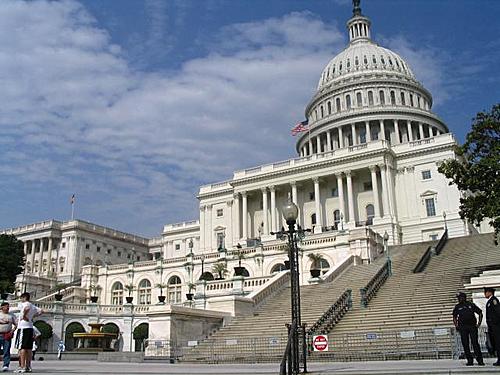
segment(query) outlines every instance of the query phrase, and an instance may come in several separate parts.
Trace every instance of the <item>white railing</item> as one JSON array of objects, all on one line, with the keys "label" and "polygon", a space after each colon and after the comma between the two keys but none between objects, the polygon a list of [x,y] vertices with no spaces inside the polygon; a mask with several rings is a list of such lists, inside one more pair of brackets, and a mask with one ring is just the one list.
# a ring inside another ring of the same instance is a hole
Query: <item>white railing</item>
[{"label": "white railing", "polygon": [[337,267],[332,268],[325,274],[321,277],[324,282],[330,282],[334,280],[335,279],[348,268],[353,265],[355,260],[355,257],[356,256],[352,255],[347,258],[341,263],[337,265]]},{"label": "white railing", "polygon": [[[234,286],[233,280],[229,279],[222,280],[215,280],[206,282],[205,291],[207,297],[215,295],[227,294],[231,292]],[[265,276],[263,277],[253,277],[245,278],[243,282],[243,289],[250,292],[257,288],[261,287],[268,282],[272,278],[269,276]]]},{"label": "white railing", "polygon": [[273,276],[270,280],[261,287],[248,295],[247,298],[253,300],[254,307],[258,307],[262,303],[270,297],[274,295],[288,285],[289,285],[290,275],[290,271],[282,271]]},{"label": "white railing", "polygon": [[49,221],[44,221],[25,225],[13,228],[9,228],[2,231],[0,231],[0,234],[18,234],[24,232],[32,231],[34,230],[49,229],[53,227],[57,228],[61,228],[60,227],[62,223],[58,221],[52,220],[47,220]]}]

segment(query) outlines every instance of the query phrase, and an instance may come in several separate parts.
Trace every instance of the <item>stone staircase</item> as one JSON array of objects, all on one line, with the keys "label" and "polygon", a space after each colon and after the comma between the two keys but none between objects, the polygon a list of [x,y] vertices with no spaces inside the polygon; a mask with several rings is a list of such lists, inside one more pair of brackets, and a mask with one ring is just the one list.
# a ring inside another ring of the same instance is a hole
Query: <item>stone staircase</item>
[{"label": "stone staircase", "polygon": [[[190,362],[263,362],[279,360],[283,354],[286,344],[287,330],[285,324],[290,322],[290,289],[288,286],[264,304],[251,315],[236,317],[227,326],[223,327],[197,346],[193,348],[184,348],[180,360]],[[359,305],[359,289],[364,286],[375,275],[385,262],[385,258],[381,257],[369,265],[361,265],[351,266],[331,282],[315,285],[301,286],[301,306],[302,322],[310,326],[316,322],[323,314],[341,295],[347,289],[352,289],[354,303]]]},{"label": "stone staircase", "polygon": [[329,337],[332,353],[314,353],[312,360],[330,359],[341,360],[366,359],[387,359],[385,352],[399,353],[400,358],[420,345],[422,352],[429,351],[429,357],[451,354],[452,333],[449,329],[453,326],[451,314],[456,301],[455,295],[458,290],[463,290],[463,285],[469,282],[470,278],[479,274],[482,270],[500,268],[500,249],[495,247],[492,234],[486,234],[452,239],[448,240],[440,255],[432,257],[425,270],[420,273],[412,273],[413,269],[431,243],[423,243],[392,247],[393,276],[389,278],[366,309],[355,304],[352,309],[334,328]]}]

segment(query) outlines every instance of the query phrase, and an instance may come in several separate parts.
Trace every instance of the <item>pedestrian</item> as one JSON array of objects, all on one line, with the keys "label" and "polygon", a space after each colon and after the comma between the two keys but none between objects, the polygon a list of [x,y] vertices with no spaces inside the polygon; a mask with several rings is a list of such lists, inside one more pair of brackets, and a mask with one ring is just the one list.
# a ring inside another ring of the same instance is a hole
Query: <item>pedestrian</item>
[{"label": "pedestrian", "polygon": [[[471,342],[478,365],[484,366],[482,354],[478,339],[478,328],[481,324],[483,318],[483,314],[480,308],[472,302],[467,301],[466,293],[460,292],[457,295],[458,302],[453,311],[453,321],[460,335],[462,344],[465,354],[467,360],[466,365],[471,367],[473,364],[473,357],[470,349],[469,340]],[[478,322],[476,319],[476,314],[478,315]]]},{"label": "pedestrian", "polygon": [[31,360],[34,334],[33,325],[33,318],[40,315],[44,312],[30,302],[30,294],[26,292],[20,295],[21,302],[19,306],[18,328],[15,341],[15,346],[19,351],[20,366],[17,372],[22,373],[31,372]]},{"label": "pedestrian", "polygon": [[65,345],[63,341],[61,340],[60,340],[57,346],[58,351],[58,355],[57,356],[58,360],[61,360],[62,358],[62,354],[65,350]]},{"label": "pedestrian", "polygon": [[38,348],[37,341],[37,339],[41,336],[41,332],[39,331],[35,325],[33,327],[33,337],[32,356],[32,361],[36,360],[35,359],[36,352]]},{"label": "pedestrian", "polygon": [[500,366],[500,303],[498,299],[494,296],[495,289],[491,287],[484,287],[484,294],[487,299],[486,308],[486,320],[488,328],[488,335],[490,339],[492,346],[496,352],[497,357],[497,361],[492,365],[496,366]]},{"label": "pedestrian", "polygon": [[16,326],[16,319],[14,315],[9,312],[10,306],[8,302],[2,302],[0,306],[0,347],[2,350],[3,360],[3,364],[2,371],[5,372],[9,371],[10,359],[11,359],[10,355],[11,343],[12,339]]}]

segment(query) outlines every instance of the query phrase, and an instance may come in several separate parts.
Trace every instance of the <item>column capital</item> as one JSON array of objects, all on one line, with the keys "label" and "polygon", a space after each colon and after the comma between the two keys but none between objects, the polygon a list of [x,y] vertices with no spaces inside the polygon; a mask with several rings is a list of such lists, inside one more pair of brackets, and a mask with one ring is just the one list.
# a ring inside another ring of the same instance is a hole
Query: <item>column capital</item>
[{"label": "column capital", "polygon": [[344,173],[342,172],[338,172],[336,174],[335,172],[335,176],[338,178],[336,179],[339,179],[343,178]]},{"label": "column capital", "polygon": [[346,171],[343,173],[347,176],[345,177],[350,177],[354,176],[354,172],[350,170]]},{"label": "column capital", "polygon": [[234,193],[233,195],[233,199],[236,200],[238,200],[240,195],[240,193]]},{"label": "column capital", "polygon": [[205,205],[200,205],[199,209],[201,210],[199,211],[205,211],[206,207]]},{"label": "column capital", "polygon": [[371,172],[376,172],[377,170],[377,165],[371,165],[367,168],[369,168]]},{"label": "column capital", "polygon": [[263,187],[260,189],[263,194],[267,194],[267,187]]},{"label": "column capital", "polygon": [[247,195],[247,191],[243,191],[240,193],[242,197],[246,198],[248,194]]},{"label": "column capital", "polygon": [[229,208],[230,207],[233,205],[233,200],[228,200],[227,202],[226,200],[226,204]]},{"label": "column capital", "polygon": [[269,185],[269,189],[271,192],[275,192],[276,190],[276,186],[275,185],[271,185],[270,187]]},{"label": "column capital", "polygon": [[320,177],[316,176],[317,177],[313,177],[312,180],[315,184],[319,183],[320,181]]},{"label": "column capital", "polygon": [[293,186],[297,186],[297,181],[294,180],[290,182],[290,184],[293,188]]},{"label": "column capital", "polygon": [[385,170],[387,167],[388,166],[384,163],[382,164],[378,164],[378,166],[380,169],[381,170]]}]

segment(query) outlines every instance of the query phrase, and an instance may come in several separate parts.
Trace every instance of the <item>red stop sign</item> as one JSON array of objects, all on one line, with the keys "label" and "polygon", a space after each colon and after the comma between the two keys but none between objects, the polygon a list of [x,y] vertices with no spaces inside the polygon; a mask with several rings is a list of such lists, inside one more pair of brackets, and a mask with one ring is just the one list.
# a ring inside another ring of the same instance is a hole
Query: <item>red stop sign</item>
[{"label": "red stop sign", "polygon": [[314,351],[328,351],[328,337],[325,335],[316,335],[318,336],[313,336],[313,347]]}]

